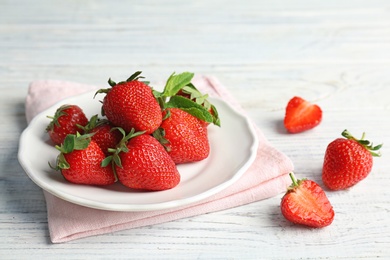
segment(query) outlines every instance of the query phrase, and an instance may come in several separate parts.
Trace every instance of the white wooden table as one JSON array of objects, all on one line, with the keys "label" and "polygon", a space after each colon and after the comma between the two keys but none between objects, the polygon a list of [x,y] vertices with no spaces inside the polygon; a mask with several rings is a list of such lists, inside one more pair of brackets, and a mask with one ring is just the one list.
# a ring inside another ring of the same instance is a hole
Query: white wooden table
[{"label": "white wooden table", "polygon": [[[390,162],[390,2],[386,0],[378,1],[330,1],[288,0],[270,1],[257,0],[243,1],[122,1],[102,0],[98,1],[0,0],[0,139],[0,259],[107,259],[111,258],[224,259],[365,259],[390,259]],[[42,192],[25,174],[17,161],[19,135],[26,126],[24,114],[24,100],[29,82],[39,79],[58,79],[104,86],[108,77],[123,78],[135,70],[142,70],[150,78],[163,80],[173,72],[191,71],[200,74],[217,76],[237,98],[274,146],[289,156],[294,163],[296,176],[310,178],[322,185],[321,176],[322,162],[326,146],[346,128],[359,136],[364,130],[375,143],[383,142],[382,157],[375,159],[371,175],[357,186],[345,191],[327,193],[335,209],[336,217],[331,226],[323,229],[311,229],[294,226],[283,219],[279,207],[281,195],[260,202],[219,212],[161,224],[77,240],[62,244],[51,244],[48,234],[46,208]],[[282,125],[285,104],[295,94],[319,104],[324,111],[324,121],[313,131],[295,135],[286,134]]]}]

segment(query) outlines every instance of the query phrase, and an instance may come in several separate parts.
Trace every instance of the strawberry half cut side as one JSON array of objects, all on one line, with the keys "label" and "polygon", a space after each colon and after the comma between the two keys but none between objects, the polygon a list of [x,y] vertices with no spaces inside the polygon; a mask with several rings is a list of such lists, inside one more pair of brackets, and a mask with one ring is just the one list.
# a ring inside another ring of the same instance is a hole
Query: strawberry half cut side
[{"label": "strawberry half cut side", "polygon": [[297,133],[305,131],[313,128],[320,124],[322,120],[322,112],[321,108],[317,105],[309,102],[300,97],[294,96],[288,103],[286,110],[284,121],[284,125],[288,132],[293,133]]},{"label": "strawberry half cut side", "polygon": [[318,184],[313,181],[305,179],[299,180],[296,179],[293,173],[290,173],[292,183],[283,197],[281,203],[281,212],[286,219],[294,223],[304,225],[311,227],[319,228],[327,226],[332,223],[335,214],[332,206],[322,188]]}]

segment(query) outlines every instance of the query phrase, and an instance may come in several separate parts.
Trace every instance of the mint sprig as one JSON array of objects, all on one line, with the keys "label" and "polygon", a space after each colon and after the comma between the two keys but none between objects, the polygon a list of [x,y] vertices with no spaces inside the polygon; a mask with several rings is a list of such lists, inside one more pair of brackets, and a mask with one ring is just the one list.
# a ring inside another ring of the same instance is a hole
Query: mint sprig
[{"label": "mint sprig", "polygon": [[[208,94],[202,94],[191,82],[195,73],[185,72],[182,73],[178,74],[172,73],[168,79],[162,92],[153,89],[153,93],[156,99],[159,103],[162,110],[169,108],[178,108],[208,123],[212,123],[220,127],[220,121],[217,110],[208,100]],[[182,95],[183,94],[188,95],[188,98]]]},{"label": "mint sprig", "polygon": [[206,122],[211,123],[213,122],[213,118],[209,111],[203,106],[198,104],[195,102],[185,97],[181,96],[174,96],[170,98],[170,99],[166,104],[166,108],[178,108],[202,120]]},{"label": "mint sprig", "polygon": [[168,79],[165,86],[163,91],[162,94],[163,97],[170,97],[176,95],[182,88],[191,83],[191,81],[194,77],[194,73],[186,72],[185,72],[178,74],[176,76],[174,72]]}]

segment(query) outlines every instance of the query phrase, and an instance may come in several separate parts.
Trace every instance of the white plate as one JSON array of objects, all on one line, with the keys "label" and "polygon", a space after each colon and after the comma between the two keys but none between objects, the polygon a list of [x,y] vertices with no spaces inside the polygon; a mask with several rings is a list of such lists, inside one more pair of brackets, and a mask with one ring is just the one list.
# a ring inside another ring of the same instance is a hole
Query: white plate
[{"label": "white plate", "polygon": [[75,104],[81,106],[88,118],[95,114],[100,114],[101,103],[97,99],[93,99],[94,91],[88,93],[64,100],[36,116],[22,134],[20,138],[18,158],[20,163],[30,178],[40,187],[58,197],[76,204],[98,209],[118,211],[143,211],[173,208],[199,201],[217,193],[237,181],[248,168],[255,159],[258,145],[257,136],[251,122],[244,116],[220,99],[210,98],[211,102],[216,106],[219,112],[222,126],[220,128],[213,125],[209,125],[210,154],[208,158],[200,162],[179,165],[178,169],[181,175],[181,181],[178,186],[170,190],[154,192],[135,191],[124,186],[119,183],[104,187],[91,186],[71,184],[65,180],[59,172],[53,170],[49,167],[48,161],[54,166],[58,152],[53,146],[45,129],[50,120],[45,116],[53,115],[58,107],[63,104]]}]

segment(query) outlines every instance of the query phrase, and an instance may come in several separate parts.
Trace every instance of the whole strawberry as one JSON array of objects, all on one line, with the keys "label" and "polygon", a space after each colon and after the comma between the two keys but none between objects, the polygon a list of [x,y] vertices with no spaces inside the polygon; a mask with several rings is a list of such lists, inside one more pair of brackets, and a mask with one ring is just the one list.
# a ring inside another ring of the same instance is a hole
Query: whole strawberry
[{"label": "whole strawberry", "polygon": [[48,125],[46,129],[49,135],[51,140],[57,145],[61,144],[65,138],[69,134],[75,134],[80,130],[79,126],[85,126],[88,122],[88,120],[84,113],[80,107],[76,105],[63,105],[56,110],[54,116],[48,116],[48,118],[52,119]]},{"label": "whole strawberry", "polygon": [[371,171],[373,164],[373,156],[381,156],[379,149],[383,146],[381,145],[373,146],[371,142],[364,139],[365,135],[363,132],[363,136],[360,140],[355,138],[345,129],[342,133],[343,138],[338,138],[330,143],[327,147],[324,159],[322,174],[322,180],[327,187],[332,190],[339,190],[348,188],[356,184],[368,176]]},{"label": "whole strawberry", "polygon": [[122,138],[121,132],[112,125],[108,120],[104,119],[99,119],[97,115],[93,115],[86,126],[82,128],[86,134],[92,134],[91,139],[97,143],[107,157],[110,155],[109,148],[114,148],[118,145]]},{"label": "whole strawberry", "polygon": [[169,154],[176,164],[199,161],[207,158],[210,152],[210,147],[208,137],[207,129],[200,120],[188,113],[178,108],[169,108],[164,112],[166,115],[166,119],[164,119],[160,127],[161,138],[155,134],[154,134],[157,139],[162,140],[162,144],[166,147]]},{"label": "whole strawberry", "polygon": [[153,137],[142,132],[135,132],[132,130],[128,135],[124,137],[121,143],[115,151],[111,149],[113,153],[112,157],[107,157],[103,164],[106,165],[111,161],[114,165],[115,170],[118,178],[121,183],[129,188],[152,191],[158,191],[170,189],[178,185],[180,181],[180,175],[175,164],[162,145]]},{"label": "whole strawberry", "polygon": [[288,189],[281,201],[281,212],[286,219],[294,223],[308,226],[318,228],[324,227],[330,225],[333,221],[335,213],[331,204],[322,188],[314,181],[304,179],[302,180],[296,180],[292,172],[290,176],[292,180],[292,184]]},{"label": "whole strawberry", "polygon": [[127,133],[133,128],[137,131],[145,131],[146,134],[150,134],[158,128],[162,121],[161,108],[153,93],[152,89],[148,85],[141,81],[139,81],[141,72],[136,72],[126,81],[117,84],[110,79],[109,83],[113,88],[100,90],[95,94],[102,93],[107,93],[103,100],[102,112],[113,125],[123,128]]},{"label": "whole strawberry", "polygon": [[96,143],[90,139],[90,135],[78,135],[80,134],[72,135],[73,134],[67,136],[61,146],[55,146],[60,152],[58,158],[56,167],[51,167],[57,170],[60,170],[63,176],[67,181],[78,184],[95,185],[108,185],[114,183],[116,180],[112,167],[102,167],[101,164],[105,157],[104,153]]},{"label": "whole strawberry", "polygon": [[305,131],[313,128],[320,124],[322,120],[322,112],[321,108],[317,105],[309,102],[300,97],[294,96],[288,103],[286,110],[284,121],[284,125],[288,132],[293,133],[297,133]]}]

